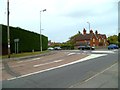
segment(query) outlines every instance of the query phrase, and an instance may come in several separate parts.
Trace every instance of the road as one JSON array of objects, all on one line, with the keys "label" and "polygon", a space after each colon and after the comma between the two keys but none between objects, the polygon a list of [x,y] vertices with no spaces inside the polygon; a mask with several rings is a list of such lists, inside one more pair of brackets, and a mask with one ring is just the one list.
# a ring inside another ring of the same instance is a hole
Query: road
[{"label": "road", "polygon": [[[114,64],[117,63],[118,59],[118,53],[116,52],[112,53],[104,52],[97,52],[95,51],[90,54],[96,54],[96,55],[100,54],[104,54],[103,56],[99,57],[93,58],[89,60],[81,62],[79,62],[65,66],[59,68],[53,69],[43,72],[30,75],[22,77],[16,78],[9,80],[3,80],[3,88],[68,88],[77,83],[83,82],[96,74],[104,70]],[[84,53],[86,53],[85,51]],[[90,53],[89,51],[88,53]],[[67,59],[69,59],[68,57]]]},{"label": "road", "polygon": [[117,84],[118,80],[118,63],[116,63],[114,64],[102,71],[96,74],[83,82],[80,82],[76,84],[71,86],[70,88],[113,88],[111,89],[116,88],[118,90],[117,88],[118,86],[118,82]]}]

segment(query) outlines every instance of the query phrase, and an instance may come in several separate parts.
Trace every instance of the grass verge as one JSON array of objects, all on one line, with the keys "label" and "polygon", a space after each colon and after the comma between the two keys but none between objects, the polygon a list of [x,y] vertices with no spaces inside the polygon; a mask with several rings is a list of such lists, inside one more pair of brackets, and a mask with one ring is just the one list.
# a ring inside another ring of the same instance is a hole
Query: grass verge
[{"label": "grass verge", "polygon": [[[47,49],[46,51],[40,52],[41,51],[33,52],[27,52],[15,54],[12,54],[10,55],[12,59],[13,58],[21,57],[34,55],[43,54],[49,52]],[[0,56],[0,58],[4,59],[9,57],[7,56],[9,55],[2,55],[4,56]]]}]

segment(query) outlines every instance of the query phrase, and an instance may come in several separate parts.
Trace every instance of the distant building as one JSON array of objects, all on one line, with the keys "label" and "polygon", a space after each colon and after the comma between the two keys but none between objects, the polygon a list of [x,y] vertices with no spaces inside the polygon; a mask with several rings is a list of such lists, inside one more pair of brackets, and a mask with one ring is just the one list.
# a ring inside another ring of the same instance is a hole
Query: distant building
[{"label": "distant building", "polygon": [[59,42],[52,42],[50,39],[48,42],[48,46],[51,47],[57,46],[61,46],[61,43]]},{"label": "distant building", "polygon": [[98,33],[97,29],[94,34],[93,30],[89,30],[91,31],[88,33],[86,33],[86,29],[84,27],[83,31],[83,35],[82,33],[78,33],[80,34],[78,35],[74,38],[75,46],[76,47],[77,47],[81,45],[85,45],[96,46],[107,46],[108,45],[107,38],[105,34],[98,34]]}]

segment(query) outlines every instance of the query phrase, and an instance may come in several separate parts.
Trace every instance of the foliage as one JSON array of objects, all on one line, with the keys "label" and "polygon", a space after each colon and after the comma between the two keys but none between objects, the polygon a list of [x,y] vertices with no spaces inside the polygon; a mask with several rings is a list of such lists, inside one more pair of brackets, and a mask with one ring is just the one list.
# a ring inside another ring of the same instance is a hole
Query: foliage
[{"label": "foliage", "polygon": [[51,46],[54,47],[60,47],[61,45],[61,43],[55,43]]},{"label": "foliage", "polygon": [[[42,52],[38,51],[34,52],[26,52],[15,54],[11,54],[11,58],[21,57],[28,56],[41,54],[48,53],[50,51],[46,50]],[[4,55],[0,57],[4,58],[2,59],[8,58],[8,55]]]},{"label": "foliage", "polygon": [[113,36],[108,37],[108,40],[109,44],[118,44],[118,36],[117,35],[113,35]]},{"label": "foliage", "polygon": [[72,44],[68,43],[63,43],[62,45],[61,43],[61,48],[65,50],[69,50],[74,49],[74,46]]},{"label": "foliage", "polygon": [[[11,52],[14,53],[15,51],[15,46],[14,39],[19,39],[19,45],[18,43],[19,47],[19,52],[31,52],[34,48],[34,51],[39,51],[40,49],[40,35],[36,33],[25,30],[17,27],[16,28],[14,27],[10,27],[10,38]],[[5,52],[6,52],[7,48],[7,27],[4,25],[2,25],[2,45]],[[46,50],[48,46],[48,37],[47,37],[43,35],[42,36],[42,42],[43,50]]]},{"label": "foliage", "polygon": [[118,35],[118,44],[120,48],[120,32]]},{"label": "foliage", "polygon": [[75,37],[79,35],[79,33],[76,34],[70,37],[70,39],[74,39]]},{"label": "foliage", "polygon": [[120,42],[120,32],[118,35],[118,42]]},{"label": "foliage", "polygon": [[69,38],[69,41],[67,41],[69,44],[74,45],[75,43],[75,37],[77,37],[80,33],[81,32],[78,33],[74,35]]}]

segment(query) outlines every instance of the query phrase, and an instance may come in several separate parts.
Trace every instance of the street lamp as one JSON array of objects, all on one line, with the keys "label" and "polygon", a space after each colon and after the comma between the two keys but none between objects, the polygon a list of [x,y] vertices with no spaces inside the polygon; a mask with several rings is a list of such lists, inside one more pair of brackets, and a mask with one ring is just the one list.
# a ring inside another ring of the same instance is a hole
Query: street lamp
[{"label": "street lamp", "polygon": [[8,58],[10,58],[10,36],[9,23],[9,0],[7,0],[7,33],[8,45]]},{"label": "street lamp", "polygon": [[42,43],[41,30],[42,30],[41,27],[41,12],[43,12],[47,10],[45,9],[44,9],[40,11],[40,49],[42,53]]},{"label": "street lamp", "polygon": [[90,22],[86,22],[89,24],[89,32],[90,30]]}]

